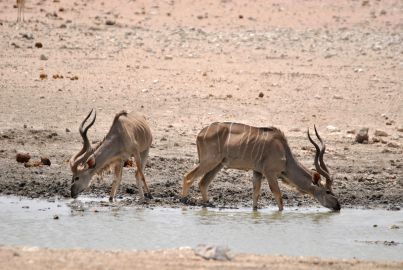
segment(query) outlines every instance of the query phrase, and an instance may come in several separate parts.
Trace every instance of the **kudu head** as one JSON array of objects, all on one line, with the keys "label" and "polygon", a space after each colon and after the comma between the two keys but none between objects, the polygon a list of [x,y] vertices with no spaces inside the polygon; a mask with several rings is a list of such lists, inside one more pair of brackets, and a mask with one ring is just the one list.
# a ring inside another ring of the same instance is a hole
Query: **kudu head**
[{"label": "kudu head", "polygon": [[83,141],[83,148],[75,155],[70,159],[70,167],[73,173],[72,180],[71,193],[71,197],[76,198],[80,192],[89,186],[92,177],[94,173],[95,164],[95,160],[93,154],[93,149],[87,136],[87,132],[89,128],[93,125],[96,119],[96,112],[94,112],[94,116],[92,121],[84,128],[85,124],[90,117],[93,111],[93,108],[80,125],[79,132],[82,137]]},{"label": "kudu head", "polygon": [[[332,190],[332,183],[333,181],[330,175],[329,171],[324,162],[323,157],[326,149],[326,145],[318,133],[315,125],[314,127],[316,136],[320,142],[321,148],[316,144],[311,137],[308,128],[307,134],[310,141],[314,146],[316,150],[314,161],[316,172],[313,173],[312,180],[315,186],[315,189],[313,195],[322,205],[326,207],[337,211],[340,210],[340,205]],[[321,179],[322,175],[325,179],[325,185],[322,184]]]}]

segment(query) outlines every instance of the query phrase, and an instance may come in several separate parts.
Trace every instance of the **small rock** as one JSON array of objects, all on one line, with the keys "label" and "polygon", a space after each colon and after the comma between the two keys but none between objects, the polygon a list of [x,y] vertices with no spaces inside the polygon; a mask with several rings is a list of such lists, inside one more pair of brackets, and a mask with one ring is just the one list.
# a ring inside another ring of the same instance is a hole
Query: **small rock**
[{"label": "small rock", "polygon": [[21,34],[22,37],[28,40],[30,40],[34,39],[34,37],[32,33],[25,33]]},{"label": "small rock", "polygon": [[40,60],[48,60],[48,57],[42,54],[40,57]]},{"label": "small rock", "polygon": [[58,220],[59,218],[59,216],[58,215],[54,215],[53,218],[54,220]]},{"label": "small rock", "polygon": [[403,125],[402,125],[398,127],[397,128],[398,133],[399,132],[403,132]]},{"label": "small rock", "polygon": [[16,161],[20,163],[25,163],[29,161],[31,157],[29,153],[17,153],[16,157]]},{"label": "small rock", "polygon": [[51,164],[51,162],[49,158],[45,157],[41,157],[41,161],[42,165],[50,166]]},{"label": "small rock", "polygon": [[210,260],[210,259],[222,261],[229,261],[233,258],[229,255],[230,249],[226,247],[216,246],[206,245],[202,244],[197,246],[194,250],[195,254],[205,259]]},{"label": "small rock", "polygon": [[373,225],[374,229],[375,228],[379,226],[376,224]]},{"label": "small rock", "polygon": [[239,19],[243,19],[244,18],[242,14],[241,13],[238,17]]},{"label": "small rock", "polygon": [[389,147],[394,148],[399,148],[399,144],[398,144],[394,142],[390,142],[386,145]]},{"label": "small rock", "polygon": [[326,127],[328,131],[333,132],[340,132],[340,129],[334,126],[330,125],[329,125]]},{"label": "small rock", "polygon": [[39,77],[40,77],[41,80],[47,79],[48,75],[44,73],[41,73]]},{"label": "small rock", "polygon": [[165,55],[164,59],[167,60],[173,60],[173,56],[169,55]]},{"label": "small rock", "polygon": [[71,132],[69,128],[66,128],[65,131],[67,133]]},{"label": "small rock", "polygon": [[397,225],[394,224],[390,226],[390,229],[399,229],[401,228]]},{"label": "small rock", "polygon": [[368,142],[369,139],[368,134],[368,130],[370,129],[366,128],[361,128],[359,132],[357,134],[355,138],[355,141],[358,143],[364,143],[362,142],[366,141]]},{"label": "small rock", "polygon": [[349,131],[348,129],[347,134],[356,134],[356,130],[354,129],[350,130]]},{"label": "small rock", "polygon": [[105,24],[111,26],[116,24],[116,22],[112,20],[106,20]]},{"label": "small rock", "polygon": [[389,136],[388,135],[385,131],[379,130],[375,130],[374,136],[385,137]]},{"label": "small rock", "polygon": [[333,95],[333,99],[337,99],[340,100],[344,98],[340,95]]},{"label": "small rock", "polygon": [[40,42],[36,42],[35,45],[36,48],[42,48],[43,46],[44,45]]},{"label": "small rock", "polygon": [[262,92],[260,92],[258,96],[260,97],[258,98],[263,98],[264,97],[264,93]]},{"label": "small rock", "polygon": [[299,128],[292,128],[288,131],[293,132],[299,132],[302,130]]}]

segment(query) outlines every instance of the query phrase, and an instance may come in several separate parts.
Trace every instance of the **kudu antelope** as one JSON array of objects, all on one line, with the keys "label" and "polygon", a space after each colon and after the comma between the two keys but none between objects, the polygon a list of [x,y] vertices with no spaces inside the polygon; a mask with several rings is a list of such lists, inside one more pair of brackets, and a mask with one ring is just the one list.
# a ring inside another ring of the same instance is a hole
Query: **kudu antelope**
[{"label": "kudu antelope", "polygon": [[[281,179],[287,184],[294,187],[300,192],[309,194],[318,200],[323,206],[338,211],[341,206],[331,190],[331,181],[328,170],[323,161],[323,155],[325,151],[325,146],[315,127],[316,134],[322,145],[322,149],[312,140],[308,132],[309,139],[314,145],[316,149],[315,164],[317,172],[309,170],[295,159],[284,135],[279,129],[273,127],[267,128],[259,128],[237,123],[214,123],[201,130],[197,137],[197,147],[199,159],[199,164],[183,178],[182,202],[186,202],[190,187],[197,178],[202,177],[199,184],[203,202],[208,203],[207,187],[222,167],[245,170],[253,170],[253,208],[257,209],[258,199],[260,195],[261,182],[264,175],[267,179],[280,211],[283,211],[283,202],[277,179]],[[321,185],[320,174],[326,177],[326,186]]]},{"label": "kudu antelope", "polygon": [[71,195],[74,199],[81,192],[90,185],[91,178],[96,174],[102,173],[102,171],[109,168],[113,168],[115,177],[112,186],[109,200],[113,201],[121,181],[124,162],[133,156],[134,157],[137,169],[135,176],[140,196],[140,200],[144,201],[144,194],[142,186],[143,184],[147,197],[152,198],[143,173],[152,141],[152,137],[150,129],[144,117],[135,113],[129,113],[122,111],[116,114],[111,127],[105,138],[97,146],[92,147],[89,141],[87,134],[88,129],[94,124],[96,117],[95,111],[93,119],[84,129],[85,124],[92,114],[92,109],[80,125],[79,130],[83,140],[83,148],[75,155],[70,160],[70,166],[73,173],[71,191]]},{"label": "kudu antelope", "polygon": [[16,0],[16,2],[18,10],[17,18],[17,22],[21,22],[21,18],[23,22],[25,18],[24,17],[25,0]]}]

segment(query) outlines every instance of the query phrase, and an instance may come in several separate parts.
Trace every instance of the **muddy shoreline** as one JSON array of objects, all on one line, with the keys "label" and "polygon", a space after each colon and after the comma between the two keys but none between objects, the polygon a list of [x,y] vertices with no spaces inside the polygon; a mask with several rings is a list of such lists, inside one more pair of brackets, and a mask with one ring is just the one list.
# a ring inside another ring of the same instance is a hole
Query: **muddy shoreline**
[{"label": "muddy shoreline", "polygon": [[[0,141],[4,145],[10,146],[9,150],[0,152],[1,165],[0,186],[0,195],[14,195],[32,198],[42,198],[47,199],[56,197],[69,198],[70,194],[71,173],[67,162],[69,157],[62,151],[54,152],[50,158],[52,166],[27,167],[15,160],[15,152],[14,145],[20,141],[27,147],[27,143],[36,150],[33,155],[32,160],[39,159],[42,147],[53,146],[55,151],[61,145],[78,144],[71,140],[69,133],[51,136],[48,134],[59,134],[55,131],[33,131],[28,128],[23,130],[3,132]],[[336,162],[337,166],[332,165],[331,169],[334,173],[334,190],[340,200],[342,207],[357,208],[382,208],[390,210],[400,210],[403,206],[403,201],[402,197],[403,187],[399,181],[400,176],[398,172],[402,165],[399,159],[392,159],[392,166],[388,171],[368,163],[368,167],[350,167],[347,159],[341,159],[330,154],[331,162]],[[179,158],[173,157],[153,156],[154,144],[146,168],[146,177],[154,199],[146,200],[146,205],[153,206],[176,207],[184,205],[180,200],[180,195],[183,175],[195,166],[197,159],[189,157],[190,153]],[[252,172],[247,172],[228,169],[223,169],[209,187],[210,207],[226,207],[230,208],[245,207],[252,207]],[[134,178],[135,167],[125,167],[121,186],[117,198],[128,206],[137,206],[139,198]],[[307,195],[303,195],[283,184],[280,185],[286,207],[321,207],[319,203]],[[94,177],[90,187],[82,194],[107,199],[110,191],[113,175],[107,174],[102,177]],[[259,201],[259,207],[277,206],[265,180],[262,186],[262,195]],[[190,198],[190,205],[200,205],[200,193],[196,181],[191,189]],[[306,158],[312,157],[312,149],[307,151],[305,146],[295,150],[297,157],[307,164],[311,163]],[[362,146],[349,143],[350,147],[358,147],[358,150],[377,148],[376,144]],[[305,138],[291,137],[290,144],[298,143]],[[342,145],[335,147],[342,148],[345,142],[338,142]]]}]

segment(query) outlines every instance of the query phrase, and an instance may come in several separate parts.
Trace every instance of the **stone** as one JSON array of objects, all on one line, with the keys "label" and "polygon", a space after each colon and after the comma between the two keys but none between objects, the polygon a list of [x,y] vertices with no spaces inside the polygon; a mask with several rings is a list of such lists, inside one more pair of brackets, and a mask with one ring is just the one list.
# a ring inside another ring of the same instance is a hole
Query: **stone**
[{"label": "stone", "polygon": [[213,259],[212,260],[224,261],[228,261],[232,260],[232,258],[229,254],[230,250],[228,247],[217,246],[201,244],[194,249],[195,254],[207,260]]},{"label": "stone", "polygon": [[165,55],[164,59],[167,60],[173,60],[173,56],[169,55]]},{"label": "stone", "polygon": [[48,60],[48,57],[42,54],[40,57],[40,60],[45,60],[43,61]]},{"label": "stone", "polygon": [[258,96],[260,97],[258,98],[263,98],[264,97],[264,93],[262,92],[260,92]]},{"label": "stone", "polygon": [[17,153],[16,157],[16,161],[20,163],[26,163],[30,160],[31,156],[29,153]]},{"label": "stone", "polygon": [[401,126],[397,127],[397,131],[399,132],[403,132],[403,125],[399,125]]},{"label": "stone", "polygon": [[50,166],[51,164],[51,162],[49,158],[45,157],[41,157],[41,161],[42,165]]},{"label": "stone", "polygon": [[368,143],[369,139],[368,132],[369,128],[364,127],[366,128],[361,128],[359,132],[357,133],[355,138],[355,142],[360,143],[364,143],[364,141],[367,141]]},{"label": "stone", "polygon": [[106,20],[105,24],[111,26],[116,24],[116,22],[112,20]]},{"label": "stone", "polygon": [[379,130],[377,130],[379,129],[375,130],[374,136],[385,137],[389,136],[388,135],[385,131]]},{"label": "stone", "polygon": [[328,131],[333,132],[340,132],[340,129],[334,126],[330,125],[329,125],[326,127]]},{"label": "stone", "polygon": [[40,42],[36,42],[35,45],[36,48],[42,48],[43,46],[44,45]]}]

